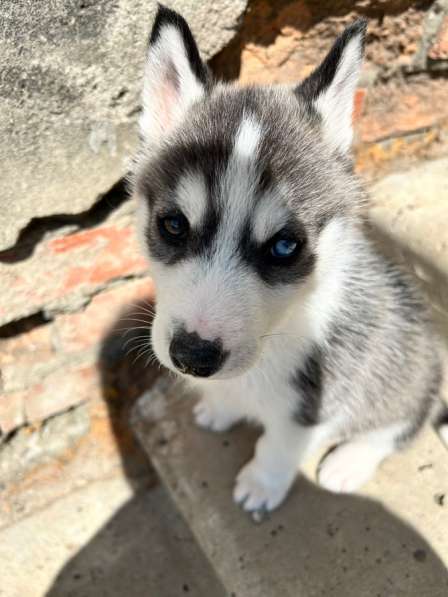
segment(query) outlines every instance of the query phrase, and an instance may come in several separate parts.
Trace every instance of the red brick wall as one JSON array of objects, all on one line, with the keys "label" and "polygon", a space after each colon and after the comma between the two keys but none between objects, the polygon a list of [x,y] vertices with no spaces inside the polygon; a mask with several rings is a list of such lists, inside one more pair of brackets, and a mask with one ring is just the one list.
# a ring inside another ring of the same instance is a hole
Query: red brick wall
[{"label": "red brick wall", "polygon": [[[54,234],[40,242],[29,258],[15,263],[7,262],[10,255],[0,254],[0,272],[5,289],[0,306],[0,321],[4,325],[25,319],[25,330],[2,341],[0,358],[2,393],[0,405],[0,428],[4,434],[11,431],[19,424],[42,420],[94,396],[97,383],[95,369],[98,347],[103,337],[115,321],[124,305],[152,295],[151,283],[145,276],[146,265],[138,249],[130,214],[111,222],[107,221],[93,228],[63,235]],[[46,316],[27,332],[27,317],[43,312]]]},{"label": "red brick wall", "polygon": [[[128,329],[142,324],[133,319],[149,321],[148,306],[153,299],[153,287],[146,270],[147,266],[139,251],[133,224],[133,205],[128,201],[117,211],[112,211],[102,222],[77,230],[65,227],[50,231],[37,242],[25,236],[19,245],[0,254],[0,277],[2,284],[0,307],[0,472],[10,480],[0,508],[0,518],[19,503],[21,508],[37,507],[36,496],[29,488],[38,485],[38,499],[44,499],[46,486],[51,496],[123,466],[130,476],[139,477],[148,467],[127,424],[132,403],[150,383],[158,369],[144,368],[145,358],[133,363],[136,352],[126,355],[134,346]],[[66,411],[82,408],[89,422],[80,434],[69,417],[64,421]],[[61,413],[56,450],[52,439],[46,442],[47,422]]]}]

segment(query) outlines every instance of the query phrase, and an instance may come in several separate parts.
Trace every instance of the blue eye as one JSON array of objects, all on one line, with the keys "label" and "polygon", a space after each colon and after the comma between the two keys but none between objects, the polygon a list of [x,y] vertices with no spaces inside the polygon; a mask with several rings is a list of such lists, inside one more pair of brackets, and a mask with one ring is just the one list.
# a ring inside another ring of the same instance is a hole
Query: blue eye
[{"label": "blue eye", "polygon": [[182,236],[188,231],[189,226],[187,220],[183,214],[175,214],[168,216],[164,217],[159,220],[159,225],[162,233],[171,237],[176,237],[178,238]]},{"label": "blue eye", "polygon": [[270,248],[270,252],[272,256],[279,259],[284,258],[290,257],[294,254],[296,250],[298,245],[297,241],[292,239],[280,238],[273,243]]}]

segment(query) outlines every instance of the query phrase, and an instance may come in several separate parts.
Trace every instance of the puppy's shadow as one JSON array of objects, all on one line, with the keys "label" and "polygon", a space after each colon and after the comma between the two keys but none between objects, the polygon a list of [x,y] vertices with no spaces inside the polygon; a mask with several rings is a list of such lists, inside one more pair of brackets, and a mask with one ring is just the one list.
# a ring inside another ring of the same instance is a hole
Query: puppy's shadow
[{"label": "puppy's shadow", "polygon": [[172,597],[185,595],[213,597],[225,597],[219,582],[206,572],[206,560],[185,525],[173,508],[161,486],[136,493],[78,553],[66,563],[53,582],[45,597]]},{"label": "puppy's shadow", "polygon": [[123,307],[116,320],[105,335],[101,343],[97,365],[100,373],[102,399],[106,404],[110,423],[121,458],[122,468],[131,486],[137,491],[145,481],[154,479],[148,460],[136,439],[130,425],[130,414],[136,401],[142,393],[149,389],[162,372],[162,368],[155,362],[150,343],[150,332],[152,324],[154,304],[149,294],[145,298]]},{"label": "puppy's shadow", "polygon": [[[279,589],[288,587],[286,595],[296,594],[294,587],[300,588],[301,597],[324,595],[335,597],[391,597],[395,596],[418,597],[441,597],[448,594],[448,573],[442,562],[427,542],[416,531],[372,500],[356,496],[334,496],[301,479],[289,505],[289,513],[293,506],[295,513],[286,525],[281,509],[262,525],[253,525],[241,511],[241,524],[247,525],[247,544],[256,538],[257,553],[229,553],[229,557],[241,570],[245,565],[249,576],[263,575],[265,570],[279,570],[275,577],[263,580],[263,585],[271,587],[268,591],[259,593],[259,597],[280,597]],[[46,597],[145,597],[173,597],[187,593],[200,597],[220,597],[225,595],[216,582],[211,585],[200,584],[191,567],[176,550],[177,532],[170,524],[170,508],[153,509],[149,494],[140,494],[125,505],[59,573]],[[195,549],[191,537],[184,536],[182,540]],[[271,562],[266,568],[260,564],[264,560]],[[156,532],[154,526],[154,516],[158,517]]]}]

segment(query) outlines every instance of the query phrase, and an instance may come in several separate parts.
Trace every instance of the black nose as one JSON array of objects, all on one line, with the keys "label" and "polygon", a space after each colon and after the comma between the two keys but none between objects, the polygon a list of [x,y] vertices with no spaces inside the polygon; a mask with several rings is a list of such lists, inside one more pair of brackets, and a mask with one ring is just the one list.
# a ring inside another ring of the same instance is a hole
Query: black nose
[{"label": "black nose", "polygon": [[202,339],[197,333],[189,333],[180,328],[174,335],[170,345],[169,352],[172,361],[175,367],[181,372],[200,377],[209,377],[220,369],[223,364],[227,354],[222,347],[222,342],[219,340],[210,341]]}]

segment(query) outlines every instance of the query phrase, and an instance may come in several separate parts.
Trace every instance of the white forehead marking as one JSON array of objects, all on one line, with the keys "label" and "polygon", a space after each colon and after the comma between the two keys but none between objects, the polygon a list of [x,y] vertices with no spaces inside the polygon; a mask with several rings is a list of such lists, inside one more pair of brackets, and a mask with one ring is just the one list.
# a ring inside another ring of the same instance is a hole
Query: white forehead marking
[{"label": "white forehead marking", "polygon": [[255,167],[256,163],[253,157],[261,136],[261,126],[255,119],[253,115],[247,114],[242,118],[235,136],[233,150],[221,183],[220,198],[222,205],[222,217],[220,223],[219,238],[229,251],[233,250],[234,244],[238,242],[239,231],[251,213],[256,189],[257,176]]},{"label": "white forehead marking", "polygon": [[248,158],[253,155],[259,143],[261,136],[261,124],[251,115],[243,117],[236,134],[234,150],[237,157]]},{"label": "white forehead marking", "polygon": [[285,226],[291,218],[291,214],[281,202],[277,193],[267,193],[260,201],[256,207],[252,222],[252,227],[254,239],[260,244],[268,240]]},{"label": "white forehead marking", "polygon": [[189,172],[181,177],[178,182],[176,190],[176,197],[178,206],[187,218],[192,226],[198,225],[201,221],[206,209],[207,201],[207,190],[204,178],[202,174],[198,172]]}]

